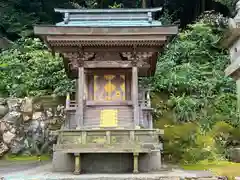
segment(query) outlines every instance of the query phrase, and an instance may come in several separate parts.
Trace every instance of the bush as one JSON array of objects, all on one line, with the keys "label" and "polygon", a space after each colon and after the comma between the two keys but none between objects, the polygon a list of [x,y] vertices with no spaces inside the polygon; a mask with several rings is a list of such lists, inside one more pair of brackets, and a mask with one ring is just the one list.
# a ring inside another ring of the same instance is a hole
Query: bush
[{"label": "bush", "polygon": [[7,96],[13,96],[20,97],[29,96],[52,95],[50,94],[63,95],[68,91],[73,92],[74,82],[68,79],[64,69],[62,60],[58,54],[54,56],[49,52],[44,44],[38,39],[21,39],[14,45],[12,49],[4,51],[0,54],[0,62],[1,66],[0,77],[1,81],[0,86],[0,91],[2,95]]}]

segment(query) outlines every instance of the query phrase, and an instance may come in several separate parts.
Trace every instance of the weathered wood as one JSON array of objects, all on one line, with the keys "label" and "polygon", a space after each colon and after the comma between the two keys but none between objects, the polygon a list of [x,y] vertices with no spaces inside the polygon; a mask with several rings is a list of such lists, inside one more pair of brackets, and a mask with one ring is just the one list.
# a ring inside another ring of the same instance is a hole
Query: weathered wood
[{"label": "weathered wood", "polygon": [[83,127],[83,123],[84,119],[83,120],[84,114],[84,109],[83,105],[84,106],[83,102],[84,92],[84,78],[85,80],[84,73],[84,67],[79,67],[78,70],[78,104],[76,116],[77,116],[77,129],[79,129]]},{"label": "weathered wood", "polygon": [[84,67],[87,68],[131,68],[132,66],[131,61],[86,61],[88,62],[84,62]]},{"label": "weathered wood", "polygon": [[[118,46],[116,47],[108,47],[107,51],[109,52],[113,52],[118,54],[122,52],[127,52],[129,51],[129,47],[123,46]],[[73,52],[78,52],[79,50],[79,48],[78,47],[70,46],[66,46],[62,47],[57,47],[57,50],[62,53]],[[155,53],[159,52],[159,48],[158,46],[154,47],[155,46],[151,47],[137,47],[136,50],[138,52],[155,52]],[[100,52],[104,52],[106,51],[106,47],[95,47],[88,46],[84,47],[84,52],[96,52],[96,53]]]},{"label": "weathered wood", "polygon": [[130,106],[132,105],[132,101],[86,101],[86,106]]},{"label": "weathered wood", "polygon": [[110,131],[106,131],[106,136],[107,144],[111,144],[111,132]]},{"label": "weathered wood", "polygon": [[130,141],[135,141],[135,131],[130,131]]},{"label": "weathered wood", "polygon": [[113,74],[118,75],[131,73],[131,68],[127,69],[128,68],[124,69],[114,68],[108,69],[104,68],[101,68],[97,69],[85,69],[85,73],[88,75],[93,75],[95,74],[102,75],[106,74],[106,72],[109,74]]},{"label": "weathered wood", "polygon": [[122,127],[129,128],[133,126],[133,109],[131,105],[116,105],[116,103],[112,103],[112,105],[106,105],[108,104],[102,105],[92,106],[86,105],[84,117],[84,127],[99,127],[100,125],[100,119],[101,111],[104,109],[112,109],[117,110],[118,127]]},{"label": "weathered wood", "polygon": [[134,121],[135,127],[138,126],[139,126],[139,113],[138,98],[138,68],[135,66],[133,66],[132,69],[132,99],[133,107]]},{"label": "weathered wood", "polygon": [[82,131],[82,144],[86,144],[87,142],[87,135],[86,131]]},{"label": "weathered wood", "polygon": [[[131,68],[132,66],[132,65],[131,61],[87,61],[85,62],[84,63],[84,68]],[[140,63],[139,62],[138,67],[149,68],[150,68],[150,65],[146,63]]]}]

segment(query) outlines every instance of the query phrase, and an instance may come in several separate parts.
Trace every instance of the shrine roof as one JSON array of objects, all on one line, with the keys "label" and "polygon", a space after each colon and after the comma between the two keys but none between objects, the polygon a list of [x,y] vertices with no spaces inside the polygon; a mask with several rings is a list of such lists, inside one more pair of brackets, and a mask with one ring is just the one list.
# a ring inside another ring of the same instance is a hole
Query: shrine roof
[{"label": "shrine roof", "polygon": [[58,12],[63,14],[64,16],[63,21],[56,24],[56,26],[67,26],[92,27],[151,27],[162,26],[161,22],[157,20],[154,20],[153,13],[157,12],[162,10],[162,8],[154,8],[150,9],[55,9],[55,12]]}]

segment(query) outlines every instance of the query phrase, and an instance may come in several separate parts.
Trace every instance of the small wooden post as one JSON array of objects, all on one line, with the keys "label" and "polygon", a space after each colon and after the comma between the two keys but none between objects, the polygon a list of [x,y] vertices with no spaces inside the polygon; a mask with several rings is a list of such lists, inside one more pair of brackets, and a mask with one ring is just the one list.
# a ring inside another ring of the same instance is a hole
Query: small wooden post
[{"label": "small wooden post", "polygon": [[69,109],[70,107],[70,95],[71,94],[67,93],[66,98],[66,109]]},{"label": "small wooden post", "polygon": [[150,90],[148,90],[147,93],[147,107],[151,107],[151,101],[150,94]]},{"label": "small wooden post", "polygon": [[111,132],[110,131],[106,131],[106,136],[107,144],[111,144]]},{"label": "small wooden post", "polygon": [[78,68],[78,99],[77,116],[77,129],[81,129],[83,126],[83,107],[84,109],[83,105],[84,91],[84,67],[82,66]]},{"label": "small wooden post", "polygon": [[135,131],[133,130],[131,131],[130,132],[130,139],[131,143],[134,143],[135,139]]},{"label": "small wooden post", "polygon": [[133,162],[134,160],[133,164],[134,168],[133,166],[133,173],[139,173],[138,165],[139,161],[138,162],[139,154],[140,153],[133,153]]},{"label": "small wooden post", "polygon": [[132,69],[132,99],[134,111],[134,127],[137,128],[135,127],[139,126],[139,115],[138,100],[138,70],[137,66],[133,66]]},{"label": "small wooden post", "polygon": [[74,154],[75,158],[75,168],[74,173],[75,175],[79,175],[81,171],[81,164],[80,153],[76,153]]},{"label": "small wooden post", "polygon": [[86,131],[82,131],[82,144],[86,144],[87,142],[87,132]]}]

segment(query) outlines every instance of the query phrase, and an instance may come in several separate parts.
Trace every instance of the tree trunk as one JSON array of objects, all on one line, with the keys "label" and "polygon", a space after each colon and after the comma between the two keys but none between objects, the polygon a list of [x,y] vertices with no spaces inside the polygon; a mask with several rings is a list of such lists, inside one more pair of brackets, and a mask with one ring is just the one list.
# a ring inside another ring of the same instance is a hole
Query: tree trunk
[{"label": "tree trunk", "polygon": [[142,0],[142,8],[146,8],[146,0]]},{"label": "tree trunk", "polygon": [[201,13],[203,13],[206,9],[206,1],[205,0],[201,0]]}]

